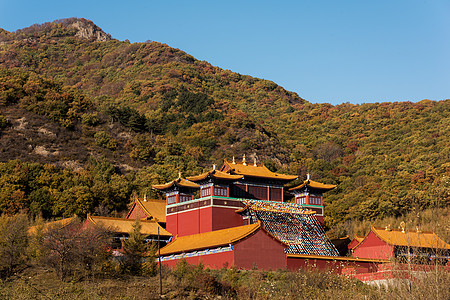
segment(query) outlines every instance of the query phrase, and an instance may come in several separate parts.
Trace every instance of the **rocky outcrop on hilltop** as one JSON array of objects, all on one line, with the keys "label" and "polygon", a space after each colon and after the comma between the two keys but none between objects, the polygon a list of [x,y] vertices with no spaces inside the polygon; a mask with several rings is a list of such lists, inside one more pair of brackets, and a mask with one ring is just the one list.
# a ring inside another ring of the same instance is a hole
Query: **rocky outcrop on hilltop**
[{"label": "rocky outcrop on hilltop", "polygon": [[110,34],[105,33],[105,32],[91,21],[90,21],[83,19],[76,19],[68,26],[77,29],[77,33],[75,35],[76,37],[85,38],[90,40],[99,41],[106,41],[111,40],[111,38]]}]

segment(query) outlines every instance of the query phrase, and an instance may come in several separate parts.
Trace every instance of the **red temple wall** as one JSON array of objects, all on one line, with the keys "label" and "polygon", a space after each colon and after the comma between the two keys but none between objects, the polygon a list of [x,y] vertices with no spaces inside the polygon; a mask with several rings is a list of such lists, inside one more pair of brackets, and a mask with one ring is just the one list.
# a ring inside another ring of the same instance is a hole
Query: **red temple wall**
[{"label": "red temple wall", "polygon": [[388,244],[381,240],[371,231],[367,237],[354,249],[353,253],[353,257],[363,258],[378,259],[389,259],[393,258],[394,247]]},{"label": "red temple wall", "polygon": [[359,244],[359,241],[355,239],[354,239],[347,245],[349,246],[347,246],[350,251],[352,249]]},{"label": "red temple wall", "polygon": [[[219,269],[225,267],[230,267],[234,265],[234,251],[211,254],[200,256],[192,257],[188,257],[184,258],[187,263],[194,265],[198,265],[200,260],[204,266],[213,269]],[[163,261],[162,264],[171,267],[176,267],[177,263],[179,263],[181,259],[174,259],[176,260]]]},{"label": "red temple wall", "polygon": [[174,235],[182,236],[195,234],[228,228],[232,227],[241,226],[244,224],[242,217],[235,213],[236,208],[207,207],[183,212],[180,212],[166,216],[166,226],[168,231]]},{"label": "red temple wall", "polygon": [[285,246],[278,241],[277,241],[261,229],[252,235],[234,245],[235,257],[235,263],[236,267],[246,269],[252,269],[255,265],[258,269],[267,270],[273,270],[286,268],[287,265],[286,256],[284,252]]},{"label": "red temple wall", "polygon": [[184,236],[188,235],[197,234],[200,232],[200,227],[199,221],[200,217],[200,213],[198,209],[183,212],[179,212],[177,213],[178,217],[178,236]]},{"label": "red temple wall", "polygon": [[148,217],[147,215],[140,206],[136,203],[135,202],[127,215],[126,219],[147,219]]},{"label": "red temple wall", "polygon": [[287,266],[289,270],[294,271],[301,269],[306,270],[312,270],[329,271],[338,274],[342,274],[343,269],[353,268],[359,270],[363,270],[368,273],[375,272],[378,270],[378,264],[371,262],[362,262],[339,260],[333,260],[333,256],[328,259],[312,259],[292,257],[287,257]]},{"label": "red temple wall", "polygon": [[200,227],[200,233],[207,232],[209,232],[213,230],[212,214],[212,207],[207,207],[205,208],[200,208],[200,216],[199,220],[200,224],[199,229]]},{"label": "red temple wall", "polygon": [[166,230],[171,233],[174,237],[178,234],[178,215],[176,214],[172,214],[170,215],[166,215]]},{"label": "red temple wall", "polygon": [[235,212],[238,209],[234,208],[214,207],[213,207],[212,212],[212,230],[217,230],[234,227],[245,225],[244,224],[242,217]]}]

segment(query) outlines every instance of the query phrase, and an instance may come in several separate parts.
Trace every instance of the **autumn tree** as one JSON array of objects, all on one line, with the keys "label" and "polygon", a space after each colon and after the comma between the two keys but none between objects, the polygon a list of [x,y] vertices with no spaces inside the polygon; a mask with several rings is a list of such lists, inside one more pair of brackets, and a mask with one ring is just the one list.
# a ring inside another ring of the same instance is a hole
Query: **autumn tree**
[{"label": "autumn tree", "polygon": [[155,249],[155,245],[152,243],[147,243],[144,236],[141,232],[141,228],[142,226],[139,220],[135,220],[137,221],[133,224],[133,228],[129,235],[127,239],[123,241],[123,248],[124,258],[122,262],[122,268],[123,272],[133,274],[140,274],[148,272],[149,269],[152,274],[156,269],[156,264],[154,260]]},{"label": "autumn tree", "polygon": [[12,216],[2,215],[0,218],[0,276],[3,278],[7,277],[13,274],[16,269],[22,265],[26,260],[26,252],[28,241],[27,231],[28,229],[28,219],[26,215],[22,213]]},{"label": "autumn tree", "polygon": [[60,222],[52,224],[45,229],[43,236],[43,243],[44,249],[48,250],[48,256],[44,258],[44,263],[49,266],[55,269],[61,280],[66,280],[75,274],[92,273],[94,266],[100,264],[108,258],[108,248],[111,241],[111,236],[107,230],[97,226],[85,225],[79,220],[74,218],[68,222]]}]

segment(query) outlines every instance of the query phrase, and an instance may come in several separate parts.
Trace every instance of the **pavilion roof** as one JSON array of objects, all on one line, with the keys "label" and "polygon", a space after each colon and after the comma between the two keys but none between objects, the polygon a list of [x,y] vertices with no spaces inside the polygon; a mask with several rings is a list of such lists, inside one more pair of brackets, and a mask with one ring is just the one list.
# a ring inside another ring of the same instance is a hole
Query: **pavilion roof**
[{"label": "pavilion roof", "polygon": [[301,184],[295,187],[289,189],[289,191],[299,190],[305,187],[308,187],[315,190],[319,190],[323,192],[325,192],[333,189],[336,188],[336,185],[329,184],[325,184],[307,179]]},{"label": "pavilion roof", "polygon": [[[450,249],[450,245],[445,242],[438,237],[434,232],[430,231],[407,230],[395,229],[388,229],[381,227],[376,227],[372,226],[371,230],[375,235],[388,244],[395,246],[403,246],[416,247],[429,248]],[[358,246],[362,245],[364,243],[360,243]]]},{"label": "pavilion roof", "polygon": [[247,164],[244,162],[238,163],[240,162],[228,162],[226,159],[221,169],[222,171],[227,170],[228,173],[235,175],[241,175],[253,177],[272,179],[283,181],[290,181],[294,180],[299,177],[295,175],[289,175],[277,173],[271,171],[263,164]]},{"label": "pavilion roof", "polygon": [[154,221],[161,222],[166,222],[166,201],[164,200],[155,199],[137,198],[136,196],[135,201],[137,205],[139,205],[148,217],[152,217]]},{"label": "pavilion roof", "polygon": [[363,241],[365,237],[363,236],[358,236],[356,234],[352,241],[348,244],[348,249],[353,249],[357,247],[355,246],[357,246]]},{"label": "pavilion roof", "polygon": [[186,179],[193,182],[201,181],[206,179],[209,177],[216,179],[227,180],[236,180],[241,179],[245,176],[241,175],[233,175],[214,169],[212,170],[207,172],[196,176],[187,177]]},{"label": "pavilion roof", "polygon": [[[42,229],[45,230],[46,230],[54,226],[64,227],[68,225],[76,220],[76,216],[74,216],[72,217],[66,218],[54,221],[48,222],[44,224]],[[37,225],[29,228],[28,231],[29,234],[34,234],[36,233],[38,229],[38,225]]]},{"label": "pavilion roof", "polygon": [[171,242],[161,249],[161,255],[185,252],[200,249],[211,248],[235,243],[247,237],[261,228],[261,223],[257,221],[257,223],[219,230],[197,234],[179,237],[177,237]]},{"label": "pavilion roof", "polygon": [[[128,233],[132,231],[136,220],[132,219],[128,219],[107,217],[94,216],[88,215],[86,220],[95,225],[105,226],[103,227],[110,228],[113,232],[120,233]],[[159,236],[173,236],[155,221],[151,220],[140,220],[141,230],[141,234],[146,235],[151,235],[155,236],[158,235],[158,227],[159,229]]]},{"label": "pavilion roof", "polygon": [[196,189],[201,187],[199,185],[195,183],[179,177],[179,178],[176,179],[168,183],[158,185],[154,185],[152,186],[154,189],[163,190],[169,189],[175,186]]}]

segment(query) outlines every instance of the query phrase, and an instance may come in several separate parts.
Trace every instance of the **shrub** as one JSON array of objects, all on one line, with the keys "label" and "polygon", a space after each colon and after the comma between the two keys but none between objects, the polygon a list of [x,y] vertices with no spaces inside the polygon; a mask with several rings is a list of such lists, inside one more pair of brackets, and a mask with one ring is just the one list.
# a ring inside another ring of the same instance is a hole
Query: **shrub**
[{"label": "shrub", "polygon": [[4,116],[2,115],[0,115],[0,129],[3,129],[9,126],[10,124],[9,120]]},{"label": "shrub", "polygon": [[96,126],[100,124],[100,120],[97,112],[94,113],[86,113],[82,114],[81,118],[82,120],[82,124],[84,124],[90,126]]},{"label": "shrub", "polygon": [[99,131],[94,135],[95,141],[95,142],[98,146],[112,150],[115,150],[117,147],[117,141],[113,138],[112,138],[104,131]]}]

